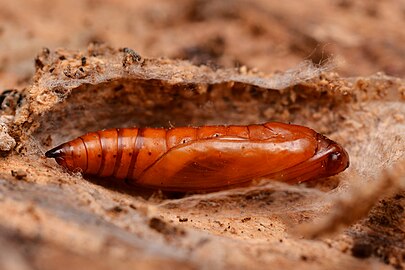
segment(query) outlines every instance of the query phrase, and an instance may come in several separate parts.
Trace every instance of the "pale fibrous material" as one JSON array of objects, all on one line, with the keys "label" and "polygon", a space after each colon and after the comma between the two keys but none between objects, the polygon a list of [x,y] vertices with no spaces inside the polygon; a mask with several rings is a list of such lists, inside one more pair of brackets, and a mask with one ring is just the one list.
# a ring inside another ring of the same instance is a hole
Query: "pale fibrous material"
[{"label": "pale fibrous material", "polygon": [[[1,248],[8,247],[16,234],[36,251],[57,258],[72,252],[90,259],[92,264],[106,258],[139,264],[139,256],[149,256],[146,260],[169,258],[167,265],[172,266],[173,261],[182,263],[176,269],[189,263],[197,268],[222,264],[222,268],[274,266],[291,270],[298,265],[309,268],[338,268],[344,265],[348,268],[383,267],[386,259],[399,265],[402,259],[404,193],[402,188],[403,174],[396,166],[405,157],[404,140],[405,128],[404,81],[380,74],[364,78],[344,78],[335,74],[299,65],[294,71],[266,74],[245,68],[223,70],[176,60],[146,58],[130,61],[126,51],[100,45],[78,53],[68,50],[44,51],[40,56],[35,77],[30,85],[20,90],[22,98],[12,114],[7,115],[5,134],[17,143],[10,151],[1,153],[0,172],[0,230],[11,236],[5,240],[0,234]],[[256,180],[253,185],[214,192],[194,194],[154,192],[131,188],[120,180],[83,178],[81,171],[70,172],[44,156],[46,151],[88,133],[125,127],[138,127],[152,129],[224,125],[245,125],[268,122],[283,122],[308,127],[340,144],[350,156],[350,167],[336,175],[296,185],[290,185],[265,178]],[[369,252],[370,260],[359,260],[353,256],[357,250]],[[39,247],[33,239],[41,239]],[[319,238],[313,242],[307,238]]]}]

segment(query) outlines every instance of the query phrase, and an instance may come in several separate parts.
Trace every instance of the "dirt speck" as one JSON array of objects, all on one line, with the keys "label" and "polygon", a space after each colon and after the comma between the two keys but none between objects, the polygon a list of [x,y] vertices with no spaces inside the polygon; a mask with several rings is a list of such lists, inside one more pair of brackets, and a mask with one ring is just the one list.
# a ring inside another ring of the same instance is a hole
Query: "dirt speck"
[{"label": "dirt speck", "polygon": [[353,256],[359,258],[367,258],[371,256],[373,252],[373,248],[372,245],[365,243],[357,243],[352,247],[351,251]]},{"label": "dirt speck", "polygon": [[15,179],[20,180],[26,179],[27,175],[26,171],[19,169],[15,171],[13,170],[11,170],[11,174]]},{"label": "dirt speck", "polygon": [[183,236],[187,233],[182,229],[172,225],[169,225],[168,223],[161,219],[156,217],[154,217],[149,220],[149,227],[154,230],[166,236],[173,236],[171,237],[179,236]]}]

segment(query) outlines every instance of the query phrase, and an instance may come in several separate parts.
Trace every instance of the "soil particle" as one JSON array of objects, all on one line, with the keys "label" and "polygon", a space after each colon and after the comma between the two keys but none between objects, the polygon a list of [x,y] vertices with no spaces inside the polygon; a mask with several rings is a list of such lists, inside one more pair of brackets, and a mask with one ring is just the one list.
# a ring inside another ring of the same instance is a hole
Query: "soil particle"
[{"label": "soil particle", "polygon": [[26,179],[27,175],[26,171],[19,169],[15,171],[13,170],[11,170],[11,175],[18,180],[21,180]]},{"label": "soil particle", "polygon": [[154,217],[150,219],[148,224],[150,228],[168,237],[186,236],[186,231],[178,227],[171,225],[170,225],[161,219],[156,217]]},{"label": "soil particle", "polygon": [[373,248],[372,245],[365,243],[357,243],[352,247],[351,251],[353,256],[359,258],[367,258],[371,256],[373,252]]}]

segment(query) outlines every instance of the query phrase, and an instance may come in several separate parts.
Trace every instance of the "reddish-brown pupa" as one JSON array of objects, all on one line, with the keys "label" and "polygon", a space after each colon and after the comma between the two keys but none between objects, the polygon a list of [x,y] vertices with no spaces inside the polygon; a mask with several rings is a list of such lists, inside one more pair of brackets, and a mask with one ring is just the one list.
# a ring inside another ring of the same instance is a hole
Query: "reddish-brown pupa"
[{"label": "reddish-brown pupa", "polygon": [[166,190],[187,191],[221,189],[248,183],[253,179],[266,178],[293,183],[302,182],[311,179],[332,176],[346,169],[349,165],[348,153],[337,143],[306,127],[295,125],[272,122],[259,125],[239,126],[218,126],[184,127],[168,129],[150,128],[130,128],[112,129],[89,133],[46,152],[46,157],[56,159],[57,163],[72,171],[79,170],[88,175],[128,180],[142,186]]}]

